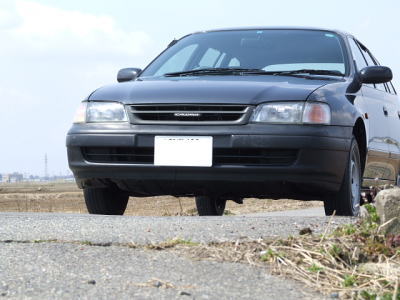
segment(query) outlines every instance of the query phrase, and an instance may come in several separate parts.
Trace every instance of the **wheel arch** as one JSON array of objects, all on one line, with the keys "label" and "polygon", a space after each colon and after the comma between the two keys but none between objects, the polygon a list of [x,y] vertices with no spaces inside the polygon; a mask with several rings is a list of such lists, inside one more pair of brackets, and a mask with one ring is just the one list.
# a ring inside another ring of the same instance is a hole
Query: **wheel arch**
[{"label": "wheel arch", "polygon": [[352,133],[356,139],[359,149],[360,153],[360,157],[362,169],[362,172],[364,172],[366,162],[367,152],[367,138],[365,126],[363,119],[359,117],[354,124]]}]

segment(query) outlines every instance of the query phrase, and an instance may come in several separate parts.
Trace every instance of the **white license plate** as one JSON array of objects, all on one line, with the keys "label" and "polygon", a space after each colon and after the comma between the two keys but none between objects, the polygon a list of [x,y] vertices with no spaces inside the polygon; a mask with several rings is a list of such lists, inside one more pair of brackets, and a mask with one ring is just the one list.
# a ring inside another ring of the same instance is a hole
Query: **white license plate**
[{"label": "white license plate", "polygon": [[209,136],[155,136],[154,160],[154,164],[158,166],[188,166],[211,167],[212,165],[213,137]]}]

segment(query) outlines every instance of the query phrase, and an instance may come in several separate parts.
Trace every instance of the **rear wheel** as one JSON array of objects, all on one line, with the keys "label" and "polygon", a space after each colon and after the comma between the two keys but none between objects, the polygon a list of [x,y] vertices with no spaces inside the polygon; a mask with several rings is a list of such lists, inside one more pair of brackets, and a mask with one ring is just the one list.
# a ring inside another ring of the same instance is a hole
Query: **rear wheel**
[{"label": "rear wheel", "polygon": [[129,196],[128,194],[117,189],[109,188],[84,188],[84,196],[88,212],[91,214],[116,215],[123,215],[125,211],[128,202]]},{"label": "rear wheel", "polygon": [[227,200],[221,199],[217,197],[209,196],[197,196],[195,199],[198,212],[199,216],[222,216],[224,212]]},{"label": "rear wheel", "polygon": [[341,187],[338,192],[324,200],[325,215],[332,215],[335,210],[337,215],[344,216],[358,216],[360,211],[361,183],[362,176],[360,158],[360,154],[357,142],[353,135],[350,149],[348,162]]}]

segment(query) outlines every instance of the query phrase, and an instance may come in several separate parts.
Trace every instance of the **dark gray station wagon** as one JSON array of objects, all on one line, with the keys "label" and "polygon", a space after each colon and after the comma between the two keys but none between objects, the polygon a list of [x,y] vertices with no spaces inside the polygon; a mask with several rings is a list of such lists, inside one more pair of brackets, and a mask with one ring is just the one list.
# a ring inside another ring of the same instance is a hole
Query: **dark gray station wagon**
[{"label": "dark gray station wagon", "polygon": [[362,43],[347,33],[322,29],[296,28],[247,28],[198,32],[174,41],[143,70],[135,68],[122,69],[118,74],[119,83],[99,88],[88,96],[81,104],[67,138],[69,164],[79,186],[84,189],[85,200],[90,214],[123,214],[130,196],[143,197],[159,195],[194,196],[199,215],[222,215],[227,199],[240,203],[244,197],[264,198],[323,199],[326,215],[359,215],[361,188],[386,183],[398,183],[400,148],[400,105],[395,89],[391,83],[392,73],[390,69],[379,65],[378,61]]}]

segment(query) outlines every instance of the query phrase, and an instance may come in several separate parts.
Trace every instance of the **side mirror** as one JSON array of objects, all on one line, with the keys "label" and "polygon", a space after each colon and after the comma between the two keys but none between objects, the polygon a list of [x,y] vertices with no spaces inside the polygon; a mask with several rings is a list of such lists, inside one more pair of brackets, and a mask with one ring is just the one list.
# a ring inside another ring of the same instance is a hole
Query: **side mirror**
[{"label": "side mirror", "polygon": [[126,68],[119,70],[117,77],[117,81],[120,82],[132,81],[132,80],[136,79],[142,70],[138,68]]},{"label": "side mirror", "polygon": [[359,75],[362,83],[369,84],[375,84],[384,83],[388,82],[392,80],[393,76],[391,69],[387,67],[383,66],[370,66],[363,68],[359,73]]}]

